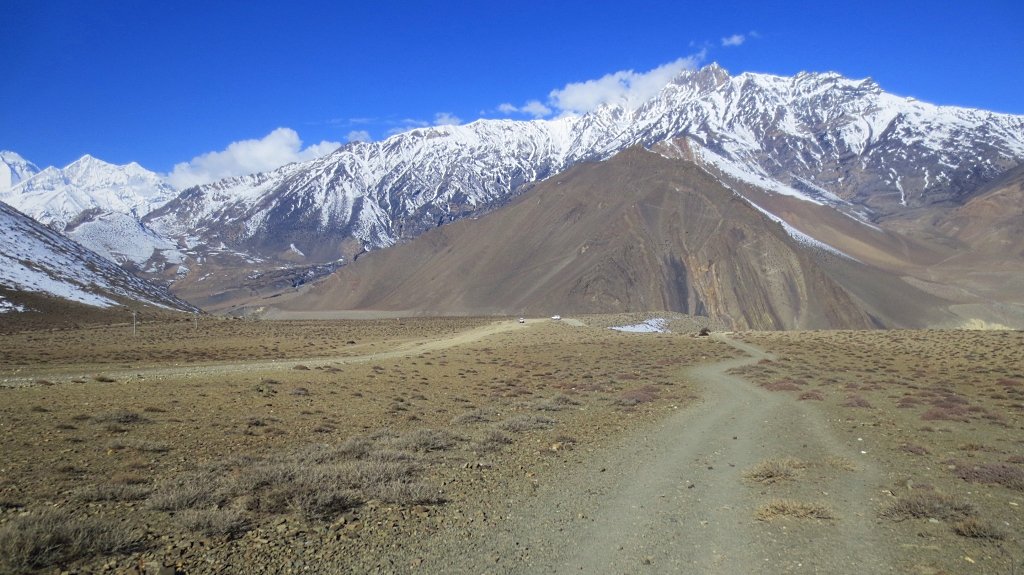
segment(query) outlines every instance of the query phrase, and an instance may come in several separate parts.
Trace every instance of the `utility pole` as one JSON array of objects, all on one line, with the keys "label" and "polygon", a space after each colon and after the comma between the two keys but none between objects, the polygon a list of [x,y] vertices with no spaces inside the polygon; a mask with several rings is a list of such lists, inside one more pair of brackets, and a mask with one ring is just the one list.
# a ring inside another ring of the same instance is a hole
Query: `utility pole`
[{"label": "utility pole", "polygon": [[134,311],[132,312],[133,316],[133,335],[134,337],[137,333],[137,326],[136,317],[137,313],[138,312]]},{"label": "utility pole", "polygon": [[193,314],[194,316],[195,328],[197,331],[198,327],[198,317],[197,312],[194,312]]}]

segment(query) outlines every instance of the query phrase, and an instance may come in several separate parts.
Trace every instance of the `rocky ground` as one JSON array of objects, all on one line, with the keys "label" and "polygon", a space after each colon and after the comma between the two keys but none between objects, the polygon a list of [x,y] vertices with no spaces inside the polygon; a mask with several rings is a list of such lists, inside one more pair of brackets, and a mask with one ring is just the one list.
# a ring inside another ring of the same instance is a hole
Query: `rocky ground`
[{"label": "rocky ground", "polygon": [[21,333],[0,337],[0,497],[0,542],[3,572],[138,573],[405,573],[667,572],[736,573],[1009,573],[1022,554],[1018,516],[1024,487],[1017,387],[1023,388],[1020,332],[820,332],[727,334],[705,339],[688,332],[633,334],[604,329],[619,318],[583,317],[574,322],[469,318],[335,322],[252,322],[217,320],[206,357],[181,365],[199,345],[193,324],[153,325],[126,360],[111,329]]}]

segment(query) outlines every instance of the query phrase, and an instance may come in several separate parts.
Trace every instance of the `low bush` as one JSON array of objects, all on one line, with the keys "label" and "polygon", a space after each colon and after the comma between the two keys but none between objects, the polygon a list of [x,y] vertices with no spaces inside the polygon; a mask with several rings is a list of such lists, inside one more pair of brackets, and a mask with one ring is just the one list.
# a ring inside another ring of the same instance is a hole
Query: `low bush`
[{"label": "low bush", "polygon": [[776,499],[757,511],[755,516],[760,521],[770,521],[782,517],[818,519],[836,519],[835,515],[827,505],[820,503],[799,502],[786,499]]},{"label": "low bush", "polygon": [[971,503],[943,494],[930,492],[915,493],[899,498],[885,506],[880,512],[880,516],[898,521],[908,519],[936,519],[948,521],[965,519],[977,514],[977,508]]},{"label": "low bush", "polygon": [[94,516],[78,518],[60,509],[52,508],[42,508],[23,516],[15,517],[0,526],[0,572],[19,573],[65,565],[75,560],[95,555],[107,555],[117,553],[127,553],[141,548],[145,534],[113,520]]}]

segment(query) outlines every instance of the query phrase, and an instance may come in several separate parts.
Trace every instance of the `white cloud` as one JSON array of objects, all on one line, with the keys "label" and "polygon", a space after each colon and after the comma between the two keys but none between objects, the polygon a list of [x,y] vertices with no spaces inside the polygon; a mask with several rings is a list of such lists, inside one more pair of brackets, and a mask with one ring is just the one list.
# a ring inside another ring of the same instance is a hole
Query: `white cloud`
[{"label": "white cloud", "polygon": [[743,44],[746,38],[743,34],[736,34],[729,37],[721,39],[721,43],[723,47],[734,46],[738,46]]},{"label": "white cloud", "polygon": [[238,176],[273,170],[288,163],[310,160],[329,154],[342,145],[338,142],[323,141],[303,149],[298,134],[290,128],[278,128],[262,139],[256,139],[233,142],[224,150],[211,152],[195,157],[191,161],[176,164],[171,172],[164,177],[173,186],[180,189],[212,182],[229,177]]},{"label": "white cloud", "polygon": [[563,88],[554,90],[549,94],[549,104],[565,113],[585,113],[595,109],[605,103],[613,101],[635,109],[653,97],[681,71],[695,68],[706,57],[706,49],[698,53],[663,65],[645,73],[639,73],[629,70],[606,75],[600,79],[568,84]]},{"label": "white cloud", "polygon": [[521,109],[522,112],[530,114],[536,118],[540,118],[551,114],[552,110],[547,106],[536,100],[530,100]]},{"label": "white cloud", "polygon": [[434,125],[438,126],[451,125],[457,126],[462,123],[461,119],[447,112],[440,112],[435,114],[435,118]]},{"label": "white cloud", "polygon": [[509,114],[520,111],[517,107],[509,103],[503,103],[498,106],[498,110],[505,114]]},{"label": "white cloud", "polygon": [[353,130],[348,133],[346,137],[347,141],[350,142],[360,141],[361,142],[371,142],[373,141],[368,131],[364,130]]}]

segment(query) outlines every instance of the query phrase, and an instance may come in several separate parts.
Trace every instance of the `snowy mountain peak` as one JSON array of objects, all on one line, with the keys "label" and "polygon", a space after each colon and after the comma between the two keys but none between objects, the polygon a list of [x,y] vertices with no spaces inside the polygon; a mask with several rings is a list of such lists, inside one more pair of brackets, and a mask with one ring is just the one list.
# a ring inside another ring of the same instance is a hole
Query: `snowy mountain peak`
[{"label": "snowy mountain peak", "polygon": [[26,160],[17,153],[9,151],[0,151],[0,193],[4,192],[40,171],[36,165]]},{"label": "snowy mountain peak", "polygon": [[0,191],[0,199],[45,224],[61,229],[87,210],[93,210],[126,214],[139,218],[167,202],[177,194],[176,190],[155,174],[134,163],[119,166],[85,155],[63,169],[49,167],[17,183],[9,189]]}]

